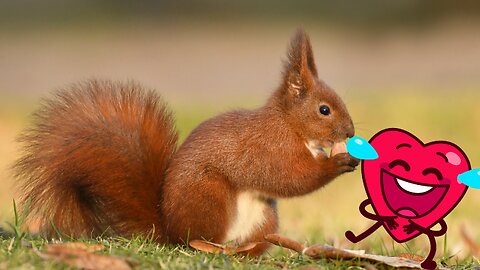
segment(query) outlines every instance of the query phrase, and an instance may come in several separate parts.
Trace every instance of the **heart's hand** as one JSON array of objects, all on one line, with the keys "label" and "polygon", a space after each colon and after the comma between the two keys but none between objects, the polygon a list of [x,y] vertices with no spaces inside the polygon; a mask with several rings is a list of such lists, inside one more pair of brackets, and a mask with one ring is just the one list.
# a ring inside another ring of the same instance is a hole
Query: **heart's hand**
[{"label": "heart's hand", "polygon": [[390,230],[395,230],[400,225],[394,220],[398,218],[395,216],[379,216],[378,219],[378,221],[384,222]]},{"label": "heart's hand", "polygon": [[405,233],[410,234],[415,233],[413,232],[418,231],[424,233],[426,229],[415,223],[410,220],[409,219],[409,224],[408,224],[404,226],[403,227]]}]

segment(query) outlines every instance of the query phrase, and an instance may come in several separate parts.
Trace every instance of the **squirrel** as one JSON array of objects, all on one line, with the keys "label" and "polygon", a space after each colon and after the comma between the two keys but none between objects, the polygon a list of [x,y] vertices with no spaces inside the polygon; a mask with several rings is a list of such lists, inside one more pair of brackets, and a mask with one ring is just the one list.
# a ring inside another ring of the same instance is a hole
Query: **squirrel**
[{"label": "squirrel", "polygon": [[278,227],[277,199],[293,197],[310,193],[324,186],[341,174],[354,171],[360,161],[345,152],[330,156],[323,150],[354,136],[354,126],[345,104],[333,89],[319,79],[309,38],[303,29],[299,29],[292,38],[280,85],[272,94],[264,106],[253,110],[238,110],[224,113],[207,120],[194,129],[181,145],[177,147],[178,138],[172,114],[159,95],[135,82],[116,82],[94,79],[78,83],[57,91],[52,97],[45,99],[40,108],[34,115],[34,125],[20,136],[23,153],[14,165],[15,176],[22,196],[20,204],[25,208],[27,220],[41,221],[43,233],[53,237],[58,232],[73,237],[92,237],[108,233],[128,237],[135,235],[153,235],[158,243],[183,245],[194,239],[223,243],[232,242],[239,244],[261,242],[249,255],[256,256],[265,252],[271,245],[264,242],[264,235],[276,232]]}]

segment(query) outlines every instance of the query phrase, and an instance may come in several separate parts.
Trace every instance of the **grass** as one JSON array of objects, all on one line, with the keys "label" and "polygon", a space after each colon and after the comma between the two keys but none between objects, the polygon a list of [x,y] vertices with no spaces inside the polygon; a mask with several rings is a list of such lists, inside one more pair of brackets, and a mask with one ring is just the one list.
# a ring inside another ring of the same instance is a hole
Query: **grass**
[{"label": "grass", "polygon": [[[75,240],[90,245],[102,244],[105,248],[96,253],[125,258],[135,269],[278,269],[288,267],[288,269],[300,269],[306,266],[313,266],[323,269],[363,269],[367,267],[363,262],[356,260],[351,261],[333,260],[313,260],[305,256],[295,254],[275,248],[259,258],[251,258],[240,256],[231,256],[208,254],[178,246],[163,246],[139,237],[131,239],[108,237],[109,238],[86,239]],[[63,269],[68,268],[66,264],[52,260],[44,260],[38,255],[48,243],[46,239],[28,236],[22,241],[20,246],[16,247],[13,243],[16,239],[6,236],[0,236],[0,269]],[[468,259],[459,261],[454,258],[439,258],[442,265],[453,265],[457,269],[478,269],[478,262],[473,259]],[[379,264],[375,264],[376,269],[393,269]],[[381,253],[381,248],[377,251]]]},{"label": "grass", "polygon": [[[322,269],[351,269],[352,265],[360,265],[360,262],[351,261],[347,262],[322,260],[312,260],[304,256],[295,254],[290,254],[276,250],[274,254],[268,254],[258,258],[251,258],[239,256],[231,256],[208,254],[182,247],[164,246],[149,242],[141,238],[130,239],[118,238],[103,238],[99,239],[79,240],[88,244],[101,244],[105,246],[104,250],[97,253],[126,258],[129,263],[137,269],[279,269],[286,265],[291,269],[300,268],[306,266],[313,266],[322,267]],[[4,238],[0,238],[0,269],[12,269],[16,268],[27,269],[33,268],[38,269],[65,269],[66,265],[60,262],[49,260],[43,260],[38,254],[38,249],[40,252],[47,243],[46,239],[35,238],[23,241],[23,246],[16,248],[11,248],[12,239]]]},{"label": "grass", "polygon": [[[258,258],[253,258],[242,256],[227,256],[223,254],[209,254],[180,246],[162,245],[154,242],[151,238],[135,237],[128,239],[120,237],[100,237],[95,239],[70,239],[66,241],[80,242],[89,245],[103,245],[103,249],[96,253],[124,259],[132,266],[137,269],[278,269],[287,267],[291,269],[306,267],[323,267],[320,269],[350,269],[357,264],[360,268],[364,263],[358,260],[349,261],[333,260],[314,260],[300,254],[286,251],[277,247],[273,249],[268,253]],[[22,230],[22,224],[25,216],[18,216],[15,201],[13,205],[15,223],[11,226],[14,233],[0,232],[0,269],[12,269],[16,268],[25,269],[59,269],[74,268],[61,261],[43,259],[40,253],[51,243],[65,242],[63,240],[54,240],[33,236]],[[377,266],[385,268],[383,265]]]},{"label": "grass", "polygon": [[[385,127],[399,127],[409,130],[425,141],[442,139],[453,141],[464,149],[474,167],[480,167],[480,110],[476,103],[480,98],[479,91],[442,92],[398,89],[385,92],[359,92],[343,95],[356,124],[358,136],[368,138]],[[325,243],[344,248],[364,249],[371,253],[383,255],[397,255],[401,253],[411,253],[425,256],[427,251],[427,239],[420,237],[404,244],[395,243],[381,228],[365,241],[352,245],[345,240],[343,234],[347,229],[359,233],[373,223],[359,215],[358,205],[365,197],[360,172],[355,172],[341,177],[325,188],[308,196],[279,201],[280,233],[293,239],[310,243]],[[128,239],[118,238],[79,239],[88,244],[100,243],[107,247],[99,253],[128,258],[137,269],[215,269],[219,268],[240,269],[279,269],[286,265],[294,269],[312,265],[325,269],[365,269],[359,262],[345,261],[313,261],[303,256],[283,251],[278,247],[258,259],[244,258],[236,256],[211,255],[180,247],[162,246],[141,238]],[[472,269],[479,266],[478,258],[472,257],[459,232],[460,226],[465,225],[476,241],[480,244],[480,219],[477,212],[480,199],[479,190],[470,190],[461,203],[447,218],[449,229],[446,238],[438,238],[437,262],[443,262],[458,269]],[[0,179],[0,222],[13,222],[15,218],[11,204],[13,191],[11,175],[6,168],[18,153],[12,139],[27,125],[30,109],[25,107],[23,100],[0,99]],[[0,269],[64,269],[66,265],[40,258],[35,250],[42,250],[49,241],[27,234],[19,242],[17,236],[23,233],[20,229],[16,232],[0,232]],[[228,105],[209,104],[193,107],[180,104],[171,104],[177,116],[177,125],[183,139],[200,121],[233,107],[251,107],[260,102],[237,102]],[[20,228],[20,220],[13,227]],[[26,101],[34,108],[36,104]]]}]

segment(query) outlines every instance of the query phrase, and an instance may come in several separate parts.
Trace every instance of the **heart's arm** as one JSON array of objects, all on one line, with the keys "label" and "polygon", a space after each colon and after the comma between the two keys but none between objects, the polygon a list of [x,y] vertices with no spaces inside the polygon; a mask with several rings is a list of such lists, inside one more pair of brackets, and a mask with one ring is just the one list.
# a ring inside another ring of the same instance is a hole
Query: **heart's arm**
[{"label": "heart's arm", "polygon": [[367,218],[373,220],[383,223],[389,228],[392,230],[396,229],[398,227],[398,223],[394,220],[398,217],[394,216],[382,216],[371,213],[366,210],[366,208],[370,203],[371,205],[371,201],[370,199],[366,199],[360,204],[359,209],[362,215]]},{"label": "heart's arm", "polygon": [[440,230],[437,231],[431,230],[430,231],[431,234],[437,237],[444,235],[447,231],[447,227],[448,228],[446,223],[443,219],[439,221],[438,224],[440,224],[441,227]]},{"label": "heart's arm", "polygon": [[386,219],[394,218],[393,216],[391,217],[386,217],[380,216],[376,214],[368,212],[366,208],[367,206],[372,204],[370,199],[366,199],[360,204],[359,209],[361,214],[365,217],[369,219],[379,221],[383,221]]},{"label": "heart's arm", "polygon": [[367,206],[372,204],[370,199],[366,199],[360,204],[359,209],[361,214],[365,217],[369,219],[376,220],[378,220],[379,216],[375,214],[368,212],[366,208]]}]

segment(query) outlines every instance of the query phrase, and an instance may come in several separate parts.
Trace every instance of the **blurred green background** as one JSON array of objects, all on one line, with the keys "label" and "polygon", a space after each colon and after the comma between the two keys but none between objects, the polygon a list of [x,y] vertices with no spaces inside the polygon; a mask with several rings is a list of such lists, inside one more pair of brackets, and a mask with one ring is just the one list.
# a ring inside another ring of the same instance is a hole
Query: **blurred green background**
[{"label": "blurred green background", "polygon": [[[455,142],[468,154],[474,167],[480,167],[480,10],[479,1],[276,1],[272,0],[258,1],[156,1],[30,0],[0,1],[0,222],[12,221],[12,199],[17,196],[9,167],[19,154],[14,140],[21,130],[29,126],[29,116],[38,106],[40,99],[53,90],[83,79],[94,77],[121,80],[133,79],[158,90],[176,113],[178,128],[183,138],[199,123],[209,117],[233,108],[259,106],[277,86],[289,38],[297,27],[302,26],[310,34],[320,77],[336,89],[344,99],[356,124],[358,135],[368,138],[381,129],[388,127],[399,127],[409,130],[425,141],[442,139]],[[358,213],[358,206],[365,196],[359,171],[341,177],[329,186],[309,196],[281,201],[280,206],[281,232],[299,240],[327,241],[338,246],[351,247],[343,238],[344,230],[351,229],[360,232],[372,223]],[[480,240],[480,190],[470,190],[463,201],[448,218],[448,253],[469,256],[469,250],[460,235],[460,227],[464,225],[475,240]],[[355,246],[365,248],[381,245],[388,251],[395,245],[399,250],[408,250],[408,246],[395,244],[380,230],[368,240]],[[421,246],[427,241],[420,238],[414,241]]]}]

